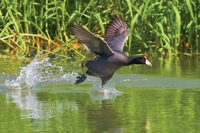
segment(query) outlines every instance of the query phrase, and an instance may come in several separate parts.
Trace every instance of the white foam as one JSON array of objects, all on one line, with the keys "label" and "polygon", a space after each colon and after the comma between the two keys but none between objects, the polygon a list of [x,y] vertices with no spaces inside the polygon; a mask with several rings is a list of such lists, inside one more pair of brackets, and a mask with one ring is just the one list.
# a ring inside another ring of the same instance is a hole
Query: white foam
[{"label": "white foam", "polygon": [[5,85],[11,88],[18,89],[28,88],[32,88],[33,87],[39,83],[47,81],[48,82],[58,82],[62,80],[66,80],[73,81],[75,80],[77,74],[69,73],[65,73],[63,67],[55,65],[49,62],[49,58],[45,58],[40,61],[38,60],[38,56],[36,56],[31,62],[30,64],[25,67],[22,67],[20,72],[16,79],[8,80],[6,80]]}]

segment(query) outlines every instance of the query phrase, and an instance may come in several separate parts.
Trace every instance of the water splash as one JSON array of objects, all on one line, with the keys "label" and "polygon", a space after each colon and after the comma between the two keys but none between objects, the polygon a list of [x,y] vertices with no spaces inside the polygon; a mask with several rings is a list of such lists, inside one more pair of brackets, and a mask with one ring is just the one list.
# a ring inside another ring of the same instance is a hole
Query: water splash
[{"label": "water splash", "polygon": [[92,99],[97,100],[105,100],[114,99],[119,95],[122,93],[122,92],[115,89],[114,87],[105,85],[102,89],[102,86],[97,85],[95,84],[90,90],[90,97],[91,95]]},{"label": "water splash", "polygon": [[[41,55],[37,55],[26,67],[21,67],[21,70],[19,74],[16,78],[10,80],[6,80],[5,84],[8,88],[17,89],[28,89],[33,88],[40,83],[48,82],[49,83],[60,83],[67,82],[72,84],[76,81],[76,77],[79,75],[76,73],[66,73],[63,67],[55,65],[50,62],[50,58],[44,58],[41,60],[39,60],[40,56]],[[98,79],[93,77],[89,76],[88,76],[86,81],[84,83],[90,82],[89,83],[93,82],[93,86],[90,90],[90,94],[93,99],[100,100],[113,99],[121,93],[121,92],[116,90],[114,87],[110,86],[104,86],[102,89],[101,86],[96,84],[97,80]]]},{"label": "water splash", "polygon": [[74,81],[77,74],[75,73],[65,73],[63,67],[55,65],[49,62],[49,58],[45,58],[40,61],[38,60],[38,56],[36,56],[31,62],[30,64],[25,67],[22,67],[20,72],[16,79],[11,80],[7,80],[5,84],[9,87],[11,88],[20,89],[27,88],[31,88],[33,87],[39,83],[47,81],[50,82],[58,82],[62,80],[66,80],[66,79],[70,81]]}]

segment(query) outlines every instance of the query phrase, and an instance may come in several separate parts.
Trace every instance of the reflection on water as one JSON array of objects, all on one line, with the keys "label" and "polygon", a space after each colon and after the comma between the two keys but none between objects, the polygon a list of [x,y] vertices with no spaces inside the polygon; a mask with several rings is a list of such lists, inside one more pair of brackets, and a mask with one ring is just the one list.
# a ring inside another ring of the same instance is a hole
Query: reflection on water
[{"label": "reflection on water", "polygon": [[[0,77],[0,103],[1,113],[0,117],[1,121],[0,126],[0,131],[19,132],[67,132],[71,133],[78,132],[92,132],[96,133],[109,132],[117,132],[121,133],[128,132],[196,132],[200,131],[200,96],[199,67],[197,59],[179,58],[171,58],[169,62],[156,58],[151,59],[153,66],[152,68],[142,66],[134,66],[127,68],[120,69],[118,73],[112,79],[104,90],[99,89],[100,83],[97,78],[90,77],[83,84],[73,85],[77,73],[67,72],[63,66],[53,64],[47,59],[39,61],[35,59],[25,67],[22,67],[17,76],[13,73],[9,74],[2,69]],[[3,67],[2,61],[0,64]]]},{"label": "reflection on water", "polygon": [[10,90],[6,92],[6,95],[5,93],[7,99],[12,99],[12,101],[8,100],[7,102],[8,104],[13,103],[15,103],[17,107],[21,109],[21,110],[25,110],[29,112],[28,113],[22,114],[22,118],[24,115],[25,119],[27,117],[37,119],[37,118],[41,118],[46,117],[46,113],[42,112],[42,103],[38,101],[36,96],[33,92],[33,90],[25,89],[24,90],[14,89],[15,90]]},{"label": "reflection on water", "polygon": [[93,128],[93,131],[91,132],[98,133],[108,132],[113,133],[122,133],[126,132],[124,130],[123,124],[121,122],[120,118],[114,108],[109,104],[107,100],[102,100],[100,104],[100,107],[96,108],[92,108],[88,110],[88,121],[89,119],[90,123],[94,125],[92,128]]},{"label": "reflection on water", "polygon": [[[7,105],[15,103],[17,108],[20,108],[21,115],[21,119],[33,119],[26,126],[32,125],[39,131],[49,131],[52,127],[55,131],[62,127],[62,132],[74,132],[74,128],[78,132],[84,131],[89,132],[134,132],[163,132],[167,131],[169,132],[190,131],[194,129],[197,131],[200,130],[199,126],[199,114],[200,106],[199,104],[200,90],[191,88],[187,89],[162,89],[129,87],[125,88],[121,88],[124,92],[113,100],[105,100],[95,101],[90,98],[88,93],[50,93],[47,91],[38,91],[36,95],[30,90],[14,90],[6,92],[6,99],[13,99],[7,101]],[[4,111],[2,116],[7,117]]]}]

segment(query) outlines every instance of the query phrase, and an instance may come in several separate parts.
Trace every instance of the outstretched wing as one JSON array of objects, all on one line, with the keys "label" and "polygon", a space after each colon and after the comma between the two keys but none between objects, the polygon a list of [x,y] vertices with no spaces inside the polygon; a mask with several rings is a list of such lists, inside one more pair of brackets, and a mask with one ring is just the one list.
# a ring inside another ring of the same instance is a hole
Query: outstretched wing
[{"label": "outstretched wing", "polygon": [[74,25],[71,29],[72,33],[76,36],[81,43],[83,43],[87,50],[88,50],[94,53],[101,55],[112,55],[113,53],[113,52],[106,42],[100,38],[96,36],[87,30],[82,27],[83,26],[78,25]]},{"label": "outstretched wing", "polygon": [[104,39],[108,44],[113,51],[118,51],[122,52],[123,50],[124,44],[126,41],[130,33],[129,29],[128,29],[126,24],[124,20],[121,16],[116,16],[109,24],[106,29],[104,37]]}]

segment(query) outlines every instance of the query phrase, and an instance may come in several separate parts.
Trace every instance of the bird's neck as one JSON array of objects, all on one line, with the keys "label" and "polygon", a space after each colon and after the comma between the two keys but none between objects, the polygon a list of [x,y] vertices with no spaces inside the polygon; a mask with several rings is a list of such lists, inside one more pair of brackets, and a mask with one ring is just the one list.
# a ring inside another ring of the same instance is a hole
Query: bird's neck
[{"label": "bird's neck", "polygon": [[132,57],[134,58],[130,58],[129,63],[129,65],[134,64],[143,64],[141,61],[141,57]]}]

